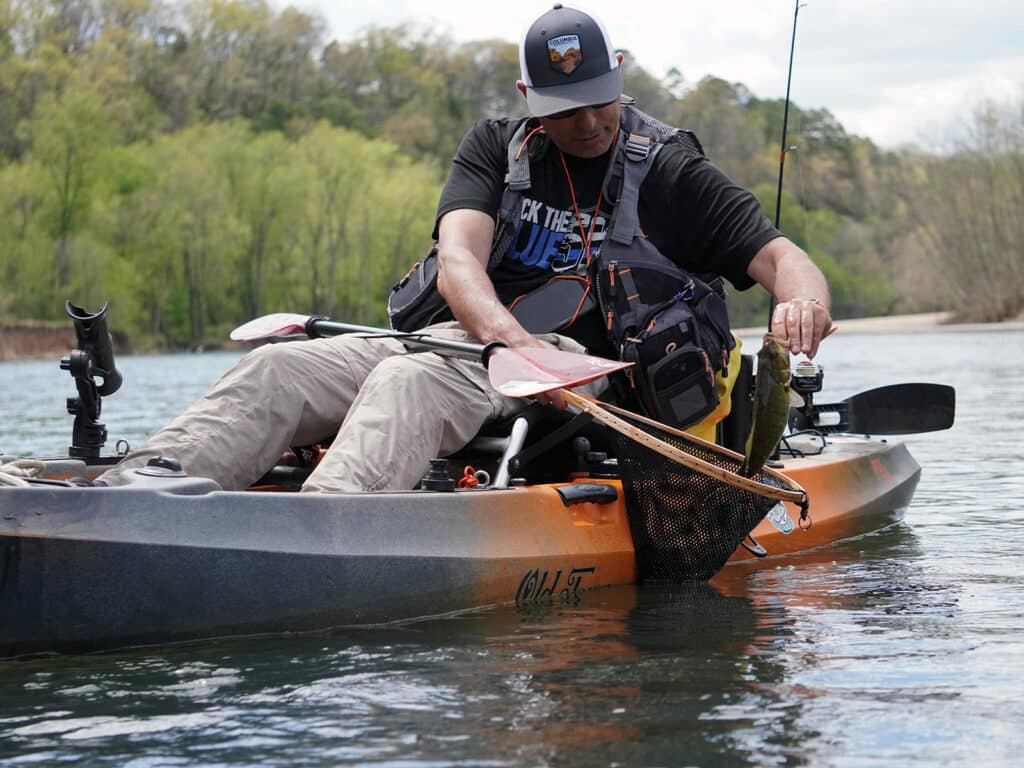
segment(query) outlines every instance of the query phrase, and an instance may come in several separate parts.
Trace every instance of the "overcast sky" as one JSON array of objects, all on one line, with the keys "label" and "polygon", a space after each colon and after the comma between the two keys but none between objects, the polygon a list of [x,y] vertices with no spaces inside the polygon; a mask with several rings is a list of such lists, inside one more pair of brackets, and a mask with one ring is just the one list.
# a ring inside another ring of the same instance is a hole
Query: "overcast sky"
[{"label": "overcast sky", "polygon": [[[803,108],[826,108],[835,114],[849,132],[867,136],[886,148],[913,141],[930,149],[941,149],[965,122],[980,99],[1019,104],[1024,102],[1024,0],[807,0],[799,12],[791,96]],[[784,97],[794,6],[792,0],[662,0],[590,0],[576,4],[601,18],[618,48],[628,49],[644,69],[659,76],[676,66],[690,84],[709,74],[745,84],[757,97]],[[489,0],[291,0],[298,8],[323,15],[333,38],[352,38],[368,25],[389,26],[408,21],[426,23],[461,41],[497,37],[516,42],[533,18],[553,4],[536,0],[501,2]]]}]

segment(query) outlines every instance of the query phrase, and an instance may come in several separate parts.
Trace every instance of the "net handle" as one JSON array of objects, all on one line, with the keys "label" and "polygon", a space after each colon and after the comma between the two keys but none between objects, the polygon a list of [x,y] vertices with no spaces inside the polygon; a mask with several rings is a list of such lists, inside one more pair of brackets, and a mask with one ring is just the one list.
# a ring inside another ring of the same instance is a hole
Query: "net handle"
[{"label": "net handle", "polygon": [[703,448],[712,450],[734,458],[743,459],[740,455],[655,421],[607,404],[598,404],[595,400],[570,390],[561,390],[567,402],[587,413],[600,423],[641,444],[669,459],[738,489],[780,501],[790,502],[804,507],[808,497],[805,489],[786,475],[767,468],[762,470],[788,485],[790,489],[771,486],[743,476],[712,464],[677,448],[631,425],[611,412],[616,411],[626,414],[631,418],[677,436]]}]

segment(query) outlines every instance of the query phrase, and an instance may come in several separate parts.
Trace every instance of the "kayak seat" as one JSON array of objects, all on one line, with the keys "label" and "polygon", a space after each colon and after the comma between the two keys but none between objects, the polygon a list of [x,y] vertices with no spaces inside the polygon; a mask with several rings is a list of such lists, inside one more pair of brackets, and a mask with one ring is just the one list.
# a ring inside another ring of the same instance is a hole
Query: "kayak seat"
[{"label": "kayak seat", "polygon": [[588,459],[605,458],[612,442],[606,431],[585,414],[575,414],[533,402],[518,414],[486,424],[476,438],[449,458],[449,472],[456,477],[461,477],[468,467],[486,471],[491,477],[491,487],[507,487],[512,478],[529,484],[568,481],[575,472],[588,471]]}]

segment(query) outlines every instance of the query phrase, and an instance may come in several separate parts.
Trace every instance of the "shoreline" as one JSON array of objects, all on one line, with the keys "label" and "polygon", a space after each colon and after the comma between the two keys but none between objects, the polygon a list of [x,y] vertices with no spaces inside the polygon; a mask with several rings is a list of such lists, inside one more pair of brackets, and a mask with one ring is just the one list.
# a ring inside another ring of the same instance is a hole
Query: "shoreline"
[{"label": "shoreline", "polygon": [[[1024,312],[1012,319],[993,323],[950,323],[953,312],[936,312],[835,320],[838,332],[845,334],[877,334],[938,332],[942,333],[1024,331]],[[75,345],[74,331],[65,326],[47,323],[32,323],[0,322],[0,362],[51,358],[66,356]],[[758,337],[767,330],[762,326],[735,328],[732,332],[741,337]],[[130,345],[125,345],[115,350],[118,355],[129,354]]]},{"label": "shoreline", "polygon": [[[1013,319],[990,323],[959,323],[949,322],[954,313],[947,311],[937,312],[833,320],[836,330],[841,333],[870,334],[899,333],[942,332],[1013,331],[1024,330],[1024,312]],[[732,329],[734,333],[740,336],[755,336],[765,333],[765,326]]]}]

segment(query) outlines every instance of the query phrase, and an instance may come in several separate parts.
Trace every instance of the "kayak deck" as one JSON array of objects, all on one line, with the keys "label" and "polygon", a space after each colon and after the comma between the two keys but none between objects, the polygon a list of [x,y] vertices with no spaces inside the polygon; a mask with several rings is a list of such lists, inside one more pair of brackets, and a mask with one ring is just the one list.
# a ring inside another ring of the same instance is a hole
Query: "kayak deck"
[{"label": "kayak deck", "polygon": [[[165,476],[156,473],[117,488],[25,487],[0,489],[0,656],[56,651],[71,652],[245,634],[302,631],[402,620],[494,604],[576,599],[585,590],[636,582],[638,572],[620,484],[616,479],[582,478],[570,483],[456,491],[353,494],[300,494],[263,491],[225,492],[203,478]],[[809,491],[812,526],[784,534],[766,520],[752,534],[771,556],[803,551],[874,530],[899,519],[911,498],[921,470],[902,444],[834,435],[822,454],[784,460],[782,470]],[[729,562],[755,560],[742,546]]]},{"label": "kayak deck", "polygon": [[[801,530],[798,510],[791,504],[787,510],[795,528],[790,534],[783,533],[766,518],[752,531],[752,536],[767,550],[768,556],[785,555],[819,547],[876,530],[903,519],[919,480],[921,469],[903,443],[841,435],[829,436],[827,450],[817,455],[810,455],[815,440],[790,439],[790,444],[809,453],[799,458],[783,458],[778,469],[804,488],[810,500],[810,526]],[[758,560],[747,550],[740,546],[728,562]]]}]

